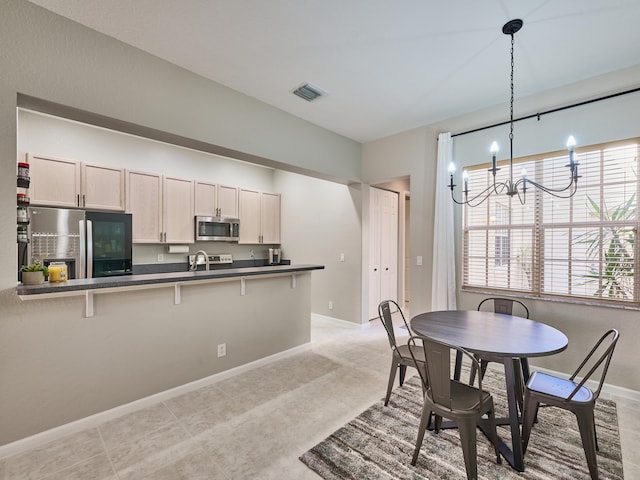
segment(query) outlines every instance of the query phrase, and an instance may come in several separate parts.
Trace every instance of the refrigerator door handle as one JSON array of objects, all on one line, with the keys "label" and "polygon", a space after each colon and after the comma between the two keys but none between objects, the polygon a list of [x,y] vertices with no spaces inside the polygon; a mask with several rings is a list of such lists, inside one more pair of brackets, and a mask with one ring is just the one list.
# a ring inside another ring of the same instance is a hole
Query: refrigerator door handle
[{"label": "refrigerator door handle", "polygon": [[87,262],[86,253],[86,236],[85,221],[80,219],[79,224],[79,228],[80,236],[79,234],[80,242],[80,264],[78,274],[79,279],[86,278],[86,266]]},{"label": "refrigerator door handle", "polygon": [[93,278],[93,242],[92,221],[87,219],[86,237],[87,247],[87,256],[86,261],[87,265],[86,270],[86,278]]}]

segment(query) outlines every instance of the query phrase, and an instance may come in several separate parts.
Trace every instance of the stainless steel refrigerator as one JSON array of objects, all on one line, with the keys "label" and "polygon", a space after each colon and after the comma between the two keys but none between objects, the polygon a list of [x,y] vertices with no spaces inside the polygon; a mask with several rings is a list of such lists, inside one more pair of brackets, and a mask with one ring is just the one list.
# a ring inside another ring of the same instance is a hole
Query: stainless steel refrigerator
[{"label": "stainless steel refrigerator", "polygon": [[19,266],[40,261],[46,265],[55,262],[66,262],[69,279],[75,279],[127,275],[132,273],[132,251],[131,214],[42,207],[29,207],[28,242],[23,250],[19,252]]}]

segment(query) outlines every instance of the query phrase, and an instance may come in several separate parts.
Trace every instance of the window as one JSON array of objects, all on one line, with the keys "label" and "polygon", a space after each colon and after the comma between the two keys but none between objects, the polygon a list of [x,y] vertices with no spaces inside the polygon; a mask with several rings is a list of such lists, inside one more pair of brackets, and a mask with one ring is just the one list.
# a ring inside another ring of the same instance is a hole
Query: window
[{"label": "window", "polygon": [[[557,198],[533,188],[527,189],[525,205],[516,198],[494,194],[480,206],[463,208],[463,288],[490,292],[515,291],[534,296],[563,298],[604,303],[640,306],[640,283],[635,275],[640,261],[637,238],[640,223],[637,211],[637,200],[640,194],[639,167],[640,139],[582,148],[575,155],[580,175],[577,194],[570,198]],[[560,188],[569,182],[568,158],[566,154],[550,154],[514,160],[514,173],[526,168],[529,177],[548,187]],[[468,169],[470,194],[486,189],[492,180],[487,164]],[[509,170],[503,165],[497,176],[498,181],[506,179]]]}]

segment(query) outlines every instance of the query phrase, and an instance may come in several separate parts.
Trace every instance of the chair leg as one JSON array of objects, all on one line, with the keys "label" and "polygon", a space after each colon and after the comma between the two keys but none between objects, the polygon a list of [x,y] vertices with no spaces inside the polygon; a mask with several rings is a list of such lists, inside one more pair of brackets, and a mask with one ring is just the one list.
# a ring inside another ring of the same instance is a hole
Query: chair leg
[{"label": "chair leg", "polygon": [[407,366],[402,364],[399,366],[400,370],[400,376],[399,378],[400,386],[402,386],[404,382],[407,368]]},{"label": "chair leg", "polygon": [[490,429],[491,429],[491,440],[494,446],[494,450],[496,455],[496,462],[500,465],[502,462],[499,449],[499,441],[497,433],[497,426],[495,416],[495,411],[492,406],[492,410],[488,413]]},{"label": "chair leg", "polygon": [[459,381],[460,380],[462,361],[462,353],[458,351],[456,354],[455,364],[454,371],[454,379]]},{"label": "chair leg", "polygon": [[466,469],[467,479],[477,479],[477,455],[476,432],[477,421],[470,419],[460,419],[457,423]]},{"label": "chair leg", "polygon": [[392,360],[390,372],[387,391],[385,399],[384,406],[387,406],[389,401],[394,382],[395,381],[396,371],[399,365],[394,358]]},{"label": "chair leg", "polygon": [[522,419],[522,433],[521,438],[523,455],[525,454],[529,441],[532,428],[536,418],[539,404],[539,402],[532,398],[528,390],[525,390],[524,399],[524,403]]},{"label": "chair leg", "polygon": [[425,432],[430,422],[431,414],[432,413],[427,403],[425,402],[423,407],[422,414],[417,437],[416,444],[413,457],[411,463],[415,467],[419,454],[423,441]]},{"label": "chair leg", "polygon": [[574,412],[576,415],[583,446],[589,470],[592,480],[598,480],[598,475],[595,430],[595,425],[593,422],[593,412],[586,409],[580,409]]}]

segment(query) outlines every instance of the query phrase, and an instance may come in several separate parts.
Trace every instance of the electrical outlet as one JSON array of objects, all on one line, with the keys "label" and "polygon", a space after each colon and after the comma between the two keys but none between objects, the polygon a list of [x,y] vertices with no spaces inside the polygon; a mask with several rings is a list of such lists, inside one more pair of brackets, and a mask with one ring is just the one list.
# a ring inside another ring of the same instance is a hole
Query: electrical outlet
[{"label": "electrical outlet", "polygon": [[345,255],[346,254],[342,253],[340,255],[340,262],[344,262],[345,260]]},{"label": "electrical outlet", "polygon": [[423,264],[423,257],[421,256],[417,256],[417,260],[416,262],[417,266],[422,266]]},{"label": "electrical outlet", "polygon": [[157,261],[159,262],[163,262],[164,260],[164,254],[160,253],[157,256]]},{"label": "electrical outlet", "polygon": [[329,301],[329,310],[333,310],[333,301]]},{"label": "electrical outlet", "polygon": [[222,343],[217,346],[217,355],[218,357],[222,357],[226,355],[226,343]]}]

